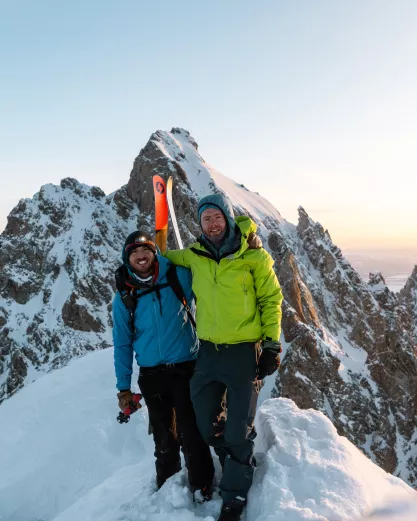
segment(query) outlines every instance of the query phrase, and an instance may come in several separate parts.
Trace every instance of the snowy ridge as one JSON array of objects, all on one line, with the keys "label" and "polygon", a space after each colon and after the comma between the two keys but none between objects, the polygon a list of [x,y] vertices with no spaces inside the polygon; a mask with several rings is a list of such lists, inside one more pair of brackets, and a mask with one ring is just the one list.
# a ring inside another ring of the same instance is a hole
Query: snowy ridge
[{"label": "snowy ridge", "polygon": [[[116,423],[117,403],[114,389],[109,383],[114,380],[111,348],[83,357],[33,383],[2,404],[0,411],[0,446],[6,449],[0,452],[0,520],[5,521],[74,521],[191,521],[199,519],[214,521],[222,505],[217,493],[210,503],[194,506],[186,482],[186,474],[184,470],[169,480],[159,492],[154,491],[153,441],[147,434],[147,412],[145,407],[136,413],[127,426]],[[266,453],[264,463],[257,469],[247,508],[246,521],[352,521],[377,509],[387,508],[394,501],[398,503],[397,510],[417,499],[417,493],[400,480],[387,474],[368,460],[346,439],[339,436],[329,420],[321,413],[311,410],[301,411],[291,400],[278,399],[265,401],[257,413],[257,449]],[[216,459],[217,480],[220,470]]]}]

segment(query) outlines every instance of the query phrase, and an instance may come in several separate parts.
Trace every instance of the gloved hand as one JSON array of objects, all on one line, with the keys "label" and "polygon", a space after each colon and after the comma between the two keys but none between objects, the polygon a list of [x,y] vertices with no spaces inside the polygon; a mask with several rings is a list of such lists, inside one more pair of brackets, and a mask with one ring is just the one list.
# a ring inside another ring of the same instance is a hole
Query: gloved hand
[{"label": "gloved hand", "polygon": [[117,395],[119,404],[119,408],[123,411],[128,408],[136,409],[137,410],[141,408],[141,404],[139,402],[135,402],[133,399],[133,393],[129,390],[122,390],[124,391],[120,391]]},{"label": "gloved hand", "polygon": [[258,366],[258,371],[257,380],[263,380],[267,376],[273,374],[277,370],[280,365],[280,353],[282,350],[280,342],[264,341],[261,355],[259,359]]},{"label": "gloved hand", "polygon": [[262,248],[263,244],[261,239],[258,235],[253,232],[251,232],[248,237],[247,239],[248,245],[248,249],[258,249]]}]

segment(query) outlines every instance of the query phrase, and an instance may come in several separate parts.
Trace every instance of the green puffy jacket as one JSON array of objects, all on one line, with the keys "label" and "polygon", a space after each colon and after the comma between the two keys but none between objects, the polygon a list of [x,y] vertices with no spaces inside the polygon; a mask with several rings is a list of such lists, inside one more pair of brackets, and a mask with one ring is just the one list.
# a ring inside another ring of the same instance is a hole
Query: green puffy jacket
[{"label": "green puffy jacket", "polygon": [[273,269],[273,258],[263,249],[248,249],[247,236],[252,232],[256,232],[256,225],[249,217],[237,217],[236,222],[242,233],[241,248],[236,252],[216,262],[200,243],[195,243],[186,249],[169,251],[165,254],[173,264],[184,266],[192,270],[193,283],[192,287],[197,299],[197,311],[196,320],[198,338],[218,344],[233,344],[243,342],[255,342],[267,338],[277,342],[280,336],[281,306],[283,297],[279,283]]}]

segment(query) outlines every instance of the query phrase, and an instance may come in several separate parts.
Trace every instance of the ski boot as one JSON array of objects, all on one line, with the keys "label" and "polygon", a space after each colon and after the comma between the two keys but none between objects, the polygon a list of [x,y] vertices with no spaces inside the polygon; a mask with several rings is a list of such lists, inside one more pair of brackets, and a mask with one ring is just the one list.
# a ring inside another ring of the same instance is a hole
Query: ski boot
[{"label": "ski boot", "polygon": [[223,504],[218,521],[239,521],[244,508],[246,504],[246,500],[242,498],[236,498],[231,501]]},{"label": "ski boot", "polygon": [[197,489],[193,491],[193,502],[198,504],[202,504],[211,500],[213,495],[213,489],[211,486],[207,486],[200,489]]}]

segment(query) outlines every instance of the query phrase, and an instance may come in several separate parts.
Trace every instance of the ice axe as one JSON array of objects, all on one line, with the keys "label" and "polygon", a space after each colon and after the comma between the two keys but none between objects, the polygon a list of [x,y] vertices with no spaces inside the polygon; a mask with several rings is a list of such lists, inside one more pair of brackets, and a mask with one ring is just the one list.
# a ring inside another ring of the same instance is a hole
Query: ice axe
[{"label": "ice axe", "polygon": [[117,421],[121,424],[130,422],[130,416],[135,412],[141,407],[139,403],[142,398],[142,394],[136,393],[132,395],[132,399],[128,407],[127,407],[122,411],[121,411],[117,417]]}]

